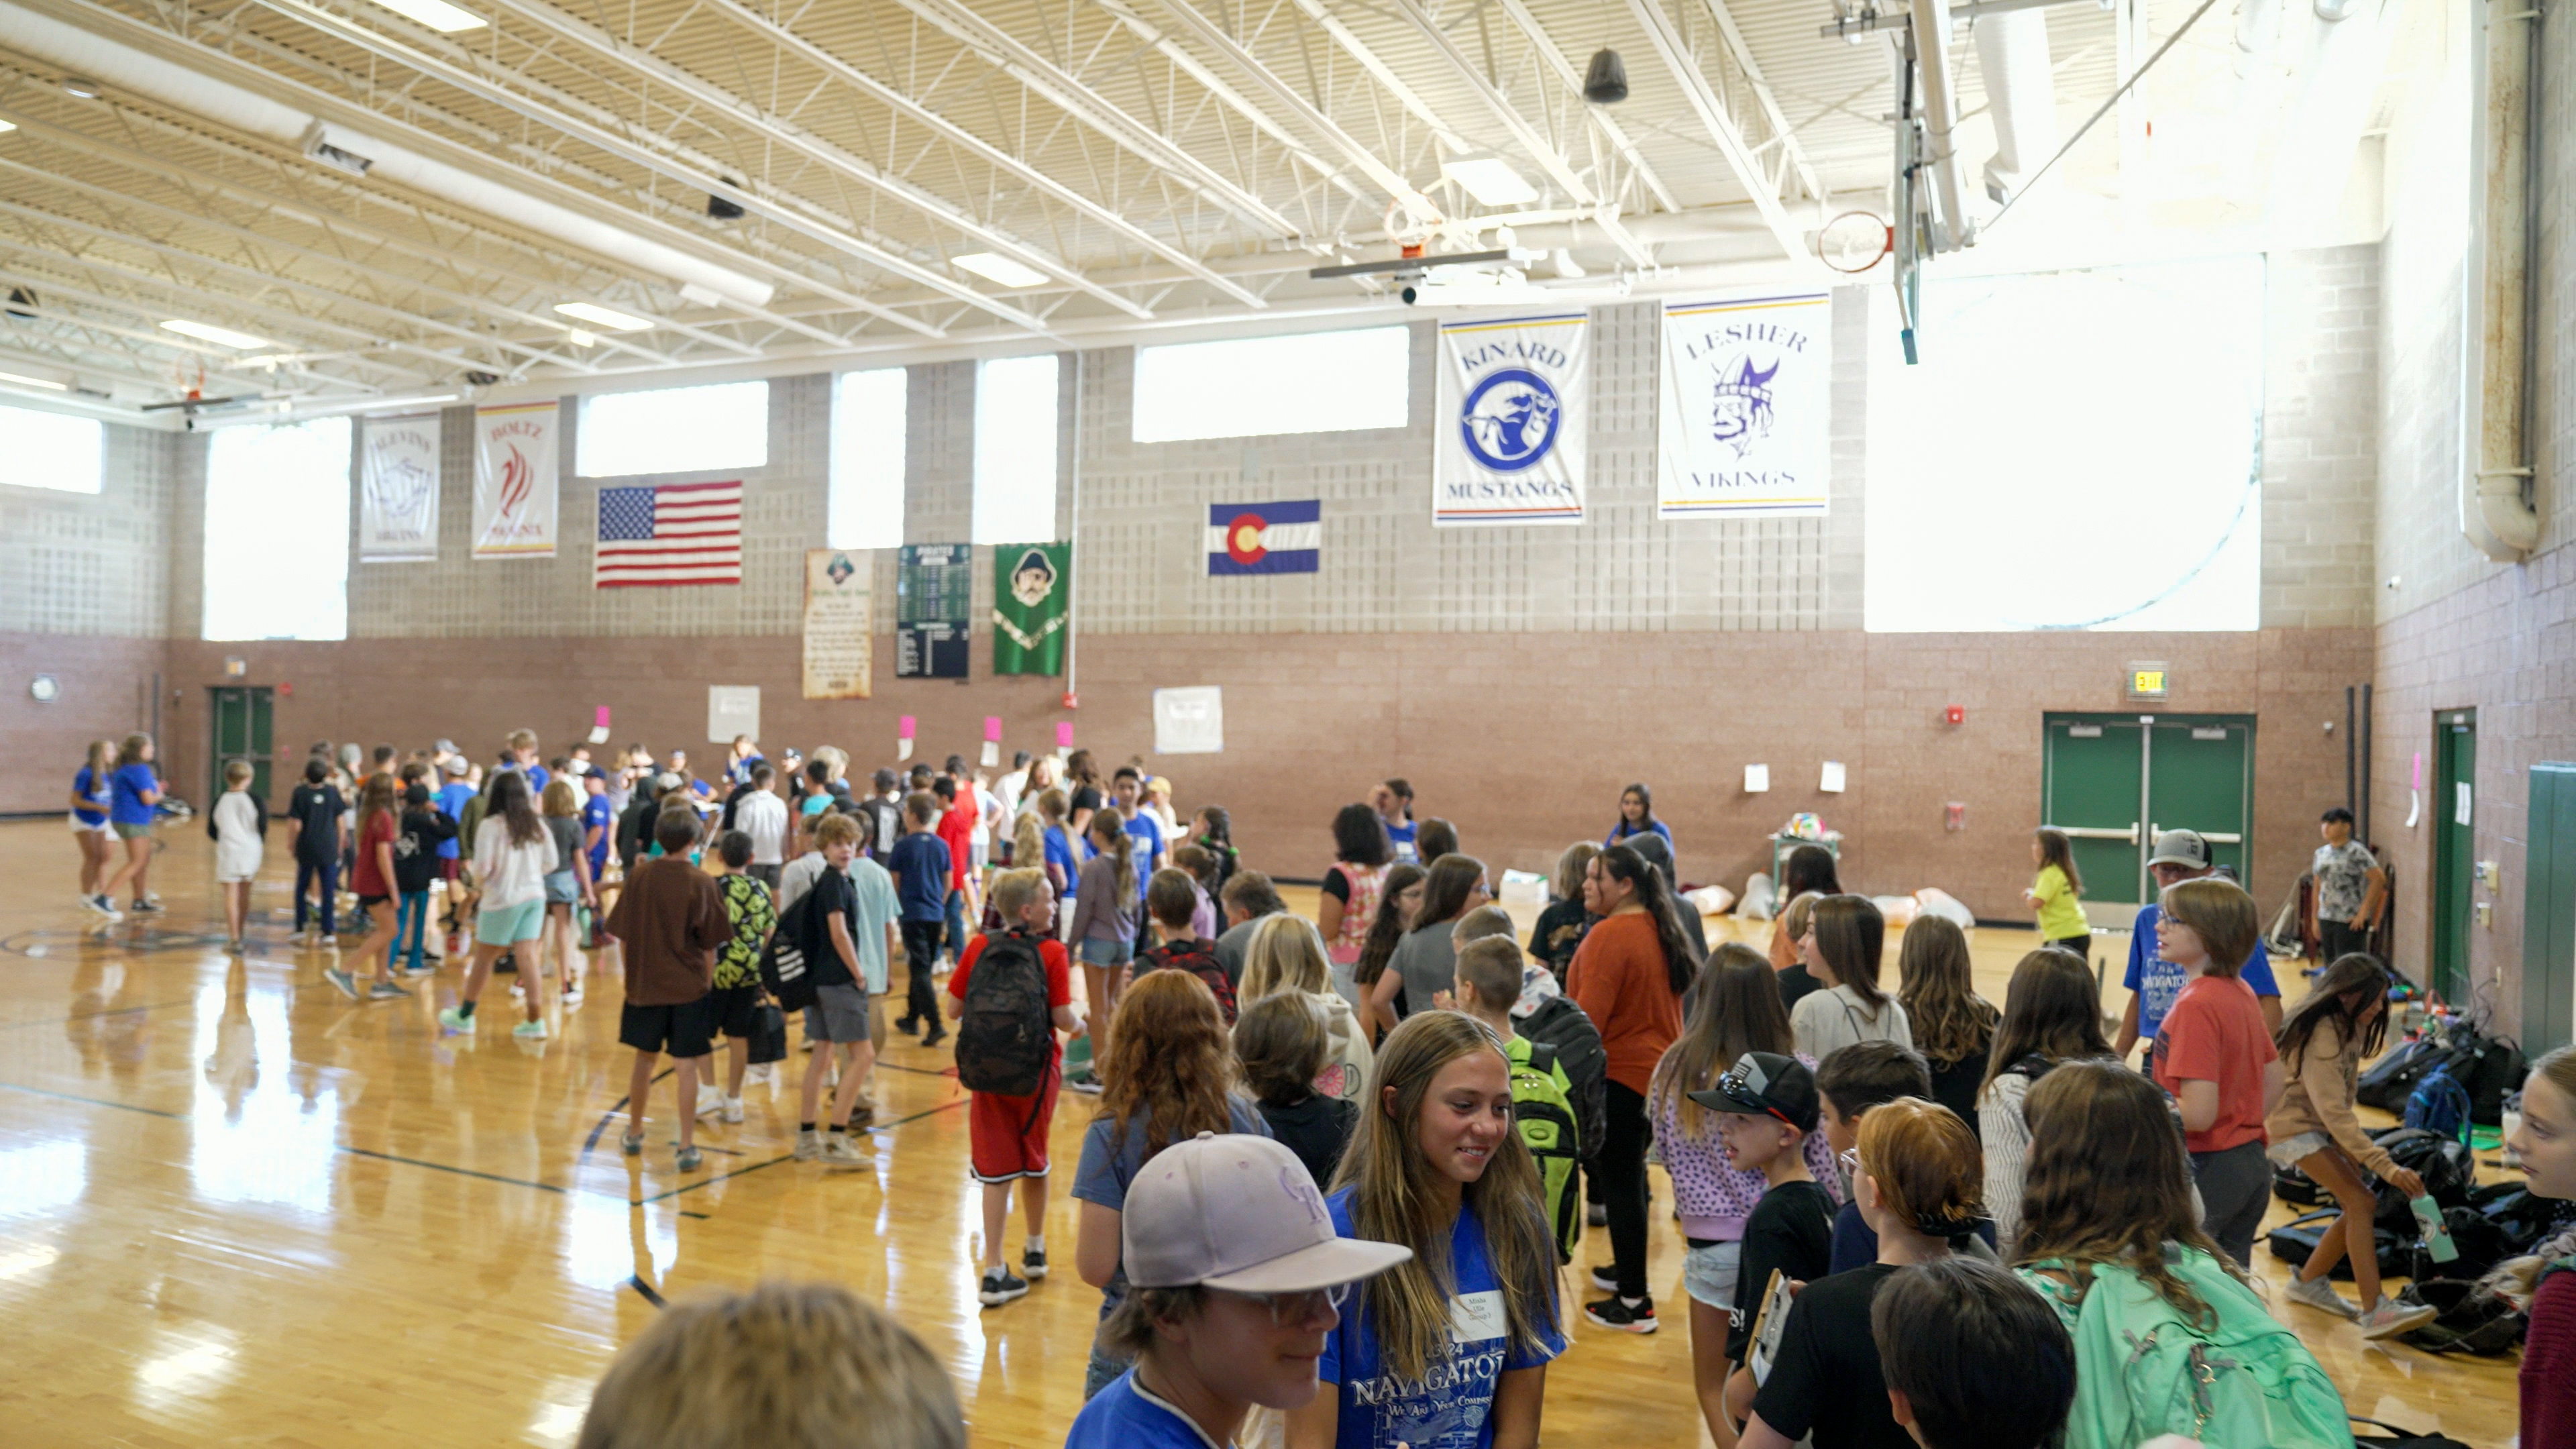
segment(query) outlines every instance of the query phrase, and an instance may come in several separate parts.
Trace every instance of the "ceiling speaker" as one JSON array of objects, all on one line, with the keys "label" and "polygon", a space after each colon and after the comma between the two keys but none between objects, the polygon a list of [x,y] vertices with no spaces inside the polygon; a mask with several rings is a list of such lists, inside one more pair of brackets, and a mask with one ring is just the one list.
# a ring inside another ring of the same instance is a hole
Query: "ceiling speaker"
[{"label": "ceiling speaker", "polygon": [[1593,56],[1587,69],[1584,86],[1586,100],[1597,105],[1611,105],[1623,102],[1628,98],[1629,88],[1623,60],[1615,50],[1604,48]]}]

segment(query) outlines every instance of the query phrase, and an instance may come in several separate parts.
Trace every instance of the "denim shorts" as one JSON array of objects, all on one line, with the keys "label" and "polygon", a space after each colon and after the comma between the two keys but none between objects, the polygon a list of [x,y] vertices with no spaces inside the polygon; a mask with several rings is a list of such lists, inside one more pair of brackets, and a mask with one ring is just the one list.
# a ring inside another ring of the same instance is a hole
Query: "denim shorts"
[{"label": "denim shorts", "polygon": [[2276,1167],[2294,1166],[2306,1157],[2333,1144],[2329,1134],[2319,1131],[2310,1131],[2268,1145],[2266,1156],[2270,1164]]},{"label": "denim shorts", "polygon": [[550,905],[572,905],[579,903],[580,893],[576,872],[569,868],[548,873],[542,879],[546,903]]},{"label": "denim shorts", "polygon": [[1742,1245],[1739,1240],[1716,1242],[1708,1246],[1687,1248],[1684,1262],[1684,1288],[1692,1300],[1721,1310],[1731,1310],[1735,1305]]},{"label": "denim shorts", "polygon": [[1112,940],[1087,937],[1078,943],[1079,960],[1086,966],[1108,968],[1126,965],[1132,958],[1133,952],[1132,943],[1125,940]]}]

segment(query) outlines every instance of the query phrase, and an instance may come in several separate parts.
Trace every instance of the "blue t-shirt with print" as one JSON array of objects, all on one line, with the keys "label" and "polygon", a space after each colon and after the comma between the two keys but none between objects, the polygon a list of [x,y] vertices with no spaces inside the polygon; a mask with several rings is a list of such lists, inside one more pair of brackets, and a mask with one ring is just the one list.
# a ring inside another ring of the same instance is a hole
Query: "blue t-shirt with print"
[{"label": "blue t-shirt with print", "polygon": [[142,794],[160,790],[159,778],[149,763],[137,762],[117,768],[112,778],[112,796],[109,818],[112,823],[123,825],[148,825],[155,819],[154,807],[142,802]]},{"label": "blue t-shirt with print", "polygon": [[1419,863],[1417,843],[1418,825],[1412,820],[1407,820],[1385,822],[1386,831],[1394,853],[1395,860],[1402,863]]},{"label": "blue t-shirt with print", "polygon": [[1063,827],[1051,826],[1044,831],[1044,863],[1062,869],[1066,891],[1070,891],[1079,882],[1080,864]]},{"label": "blue t-shirt with print", "polygon": [[884,866],[896,882],[902,920],[912,921],[944,921],[952,862],[947,844],[933,834],[916,830],[899,839]]},{"label": "blue t-shirt with print", "polygon": [[93,776],[91,769],[85,765],[74,776],[73,793],[96,808],[75,810],[75,815],[85,826],[97,826],[108,822],[108,809],[112,802],[112,792],[107,775]]},{"label": "blue t-shirt with print", "polygon": [[1153,817],[1141,813],[1125,822],[1125,832],[1137,842],[1133,851],[1140,900],[1153,869],[1155,857],[1164,849],[1164,840],[1160,824]]},{"label": "blue t-shirt with print", "polygon": [[[1146,1162],[1151,1112],[1140,1110],[1122,1135],[1114,1118],[1104,1115],[1095,1117],[1085,1130],[1072,1191],[1073,1198],[1122,1212],[1127,1191]],[[1254,1103],[1246,1098],[1229,1094],[1227,1105],[1230,1133],[1270,1137],[1274,1134]],[[1103,1317],[1124,1294],[1126,1283],[1122,1266],[1103,1291]]]},{"label": "blue t-shirt with print", "polygon": [[[2151,1040],[2189,978],[2182,967],[2154,956],[2160,907],[2152,902],[2141,909],[2134,921],[2124,985],[2139,996],[2139,1038]],[[2257,997],[2277,997],[2281,994],[2270,969],[2267,953],[2259,939],[2239,975]]]},{"label": "blue t-shirt with print", "polygon": [[[1562,1352],[1567,1344],[1560,1331],[1546,1330],[1540,1350],[1529,1354],[1510,1347],[1503,1297],[1492,1269],[1481,1224],[1471,1208],[1462,1208],[1452,1230],[1452,1358],[1434,1366],[1425,1383],[1405,1383],[1380,1372],[1380,1347],[1366,1310],[1366,1291],[1357,1289],[1345,1303],[1341,1322],[1326,1339],[1319,1370],[1322,1381],[1339,1385],[1337,1445],[1342,1449],[1488,1449],[1492,1441],[1491,1408],[1502,1374],[1543,1365]],[[1342,1237],[1354,1237],[1351,1206],[1354,1189],[1345,1188],[1326,1199],[1334,1226]]]},{"label": "blue t-shirt with print", "polygon": [[1108,1384],[1081,1409],[1065,1441],[1066,1449],[1217,1449],[1212,1439],[1175,1406],[1137,1387],[1133,1369]]},{"label": "blue t-shirt with print", "polygon": [[[434,797],[436,808],[461,825],[463,813],[467,804],[476,798],[479,791],[462,780],[453,780],[439,788]],[[437,857],[444,860],[461,860],[461,848],[458,840],[452,837],[440,844],[437,850]]]},{"label": "blue t-shirt with print", "polygon": [[614,816],[606,795],[586,796],[581,816],[585,837],[590,829],[596,828],[602,831],[597,842],[588,847],[589,864],[592,877],[595,882],[604,868],[605,859],[614,835]]}]

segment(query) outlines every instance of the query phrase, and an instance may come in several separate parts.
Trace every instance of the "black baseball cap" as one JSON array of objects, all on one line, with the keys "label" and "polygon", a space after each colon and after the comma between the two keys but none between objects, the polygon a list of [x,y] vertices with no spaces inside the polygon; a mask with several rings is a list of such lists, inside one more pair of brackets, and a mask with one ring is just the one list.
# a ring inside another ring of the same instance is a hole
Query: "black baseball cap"
[{"label": "black baseball cap", "polygon": [[1687,1094],[1694,1103],[1718,1112],[1772,1117],[1807,1133],[1815,1130],[1819,1120],[1819,1096],[1811,1069],[1791,1057],[1761,1052],[1745,1053],[1710,1089]]}]

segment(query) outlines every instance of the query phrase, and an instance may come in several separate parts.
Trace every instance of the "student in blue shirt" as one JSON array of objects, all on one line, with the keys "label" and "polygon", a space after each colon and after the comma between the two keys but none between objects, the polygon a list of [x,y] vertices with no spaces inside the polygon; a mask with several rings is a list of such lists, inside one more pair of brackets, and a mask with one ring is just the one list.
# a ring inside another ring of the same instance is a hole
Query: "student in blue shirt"
[{"label": "student in blue shirt", "polygon": [[1336,1236],[1311,1177],[1290,1151],[1265,1137],[1203,1133],[1168,1148],[1140,1170],[1127,1194],[1121,1229],[1130,1290],[1100,1329],[1103,1339],[1135,1363],[1085,1404],[1066,1440],[1067,1449],[1207,1449],[1233,1443],[1252,1407],[1295,1411],[1317,1395],[1317,1349],[1328,1341],[1354,1285],[1412,1257],[1409,1248]]},{"label": "student in blue shirt", "polygon": [[899,929],[909,974],[906,1010],[895,1026],[906,1033],[924,1032],[924,1045],[934,1045],[946,1037],[931,977],[945,924],[952,863],[949,847],[932,829],[941,812],[936,797],[926,792],[914,792],[903,802],[907,833],[899,839],[884,866],[896,883],[900,911]]},{"label": "student in blue shirt", "polygon": [[1538,1443],[1547,1364],[1566,1347],[1556,1283],[1557,1258],[1535,1161],[1515,1128],[1506,1046],[1487,1025],[1455,1011],[1424,1010],[1405,1019],[1377,1051],[1360,1121],[1327,1203],[1334,1227],[1346,1237],[1404,1245],[1413,1256],[1354,1293],[1343,1320],[1327,1339],[1318,1372],[1324,1386],[1311,1403],[1288,1412],[1286,1449],[1405,1444],[1414,1449],[1528,1449]]},{"label": "student in blue shirt", "polygon": [[1673,838],[1668,826],[1654,816],[1651,793],[1647,785],[1640,782],[1631,784],[1622,791],[1619,802],[1619,820],[1603,842],[1604,848],[1618,844],[1630,837],[1650,832],[1661,837],[1668,850],[1673,845]]},{"label": "student in blue shirt", "polygon": [[148,733],[129,734],[121,743],[110,785],[109,825],[125,848],[126,860],[102,883],[92,906],[113,919],[119,916],[114,903],[121,887],[131,880],[131,910],[140,913],[158,913],[162,908],[159,898],[148,889],[148,869],[156,843],[153,834],[157,806],[162,796],[160,779],[152,764],[156,747]]},{"label": "student in blue shirt", "polygon": [[[2152,901],[2141,909],[2135,919],[2123,983],[2131,993],[2114,1046],[2124,1062],[2140,1040],[2153,1041],[2164,1018],[2188,979],[2182,967],[2156,957],[2155,946],[2160,907]],[[2216,875],[2212,849],[2202,836],[2191,830],[2173,830],[2157,835],[2149,865],[2160,890],[2182,881]],[[2254,992],[2268,1030],[2277,1034],[2282,1018],[2281,992],[2271,972],[2267,951],[2258,938],[2250,957],[2243,964],[2238,977]]]},{"label": "student in blue shirt", "polygon": [[1392,777],[1373,789],[1371,803],[1379,814],[1394,852],[1394,861],[1401,863],[1419,863],[1417,828],[1413,813],[1414,793],[1407,780]]},{"label": "student in blue shirt", "polygon": [[99,888],[112,869],[113,839],[108,813],[112,800],[111,778],[116,747],[113,741],[95,740],[88,745],[87,761],[74,777],[69,797],[71,830],[81,856],[80,897],[82,907],[96,911]]}]

